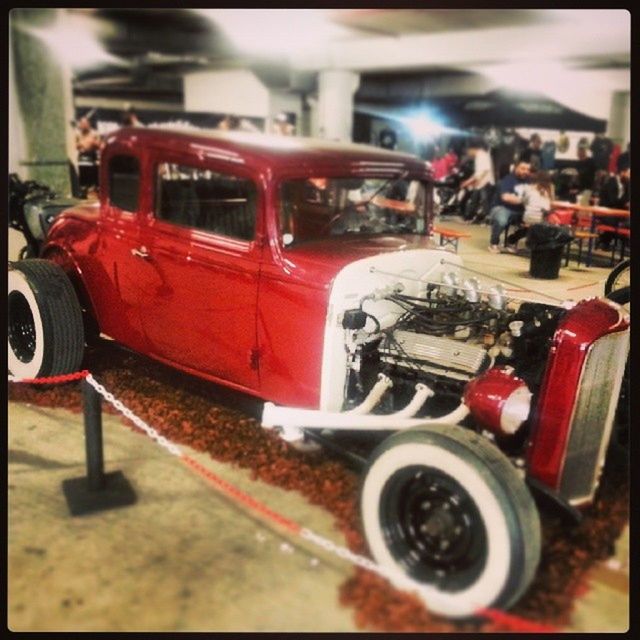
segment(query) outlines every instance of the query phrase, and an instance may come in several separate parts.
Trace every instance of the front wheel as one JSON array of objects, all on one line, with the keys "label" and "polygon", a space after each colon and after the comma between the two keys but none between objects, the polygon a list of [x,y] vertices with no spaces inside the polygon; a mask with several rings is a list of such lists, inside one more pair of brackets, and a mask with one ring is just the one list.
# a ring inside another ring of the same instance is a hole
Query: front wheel
[{"label": "front wheel", "polygon": [[84,334],[81,308],[72,285],[62,268],[50,261],[41,259],[28,259],[10,264],[8,276],[8,369],[14,377],[31,379],[75,372],[80,366],[84,350]]},{"label": "front wheel", "polygon": [[615,289],[606,295],[607,298],[619,304],[624,307],[630,314],[630,286],[627,286]]},{"label": "front wheel", "polygon": [[541,541],[539,516],[533,500],[523,480],[508,459],[483,437],[457,426],[433,426],[398,433],[385,440],[374,452],[365,474],[361,496],[361,513],[366,538],[373,556],[397,586],[406,587],[408,578],[431,612],[451,618],[471,618],[483,608],[496,607],[504,609],[516,602],[532,581],[539,561]]}]

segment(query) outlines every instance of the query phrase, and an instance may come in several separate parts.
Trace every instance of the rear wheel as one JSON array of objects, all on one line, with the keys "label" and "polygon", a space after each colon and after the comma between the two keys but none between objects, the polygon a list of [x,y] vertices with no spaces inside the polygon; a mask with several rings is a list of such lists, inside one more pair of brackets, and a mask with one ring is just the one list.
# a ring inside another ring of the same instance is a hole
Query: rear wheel
[{"label": "rear wheel", "polygon": [[72,285],[61,267],[47,260],[29,259],[10,264],[8,279],[8,369],[17,378],[32,378],[50,376],[74,372],[79,369],[84,351],[84,335],[81,309]]},{"label": "rear wheel", "polygon": [[618,264],[611,272],[608,277],[604,288],[605,296],[609,296],[613,292],[620,289],[630,287],[630,259],[627,259]]},{"label": "rear wheel", "polygon": [[630,314],[630,285],[625,287],[619,288],[612,291],[606,295],[607,298],[617,303],[626,308]]},{"label": "rear wheel", "polygon": [[366,538],[372,554],[399,587],[407,587],[407,578],[432,612],[452,618],[466,618],[487,607],[507,608],[519,598],[532,580],[540,557],[540,522],[534,502],[523,480],[508,459],[483,437],[457,426],[434,426],[399,433],[385,440],[373,454],[364,479],[361,497],[361,512]]}]

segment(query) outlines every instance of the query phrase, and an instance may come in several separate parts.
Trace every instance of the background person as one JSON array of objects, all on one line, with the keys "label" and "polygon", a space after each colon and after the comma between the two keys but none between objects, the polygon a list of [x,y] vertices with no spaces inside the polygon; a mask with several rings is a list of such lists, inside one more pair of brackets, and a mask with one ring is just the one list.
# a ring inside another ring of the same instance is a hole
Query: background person
[{"label": "background person", "polygon": [[233,130],[240,130],[240,119],[236,116],[228,114],[220,121],[217,128],[220,130],[230,131]]},{"label": "background person", "polygon": [[139,119],[133,107],[129,106],[125,110],[122,116],[121,123],[123,127],[140,127],[145,126]]},{"label": "background person", "polygon": [[532,172],[540,169],[542,164],[542,140],[539,134],[535,133],[531,135],[529,143],[526,149],[525,149],[520,153],[519,160],[528,163],[531,167]]},{"label": "background person", "polygon": [[474,172],[471,177],[463,181],[460,185],[460,189],[471,188],[471,193],[464,210],[464,218],[467,223],[480,222],[488,215],[490,200],[495,182],[494,172],[491,157],[487,151],[483,142],[479,140],[474,140],[469,144],[468,155],[474,160]]},{"label": "background person", "polygon": [[281,112],[275,117],[272,129],[272,132],[277,135],[289,136],[293,136],[295,132],[295,128],[292,123],[289,122],[289,118],[286,113]]},{"label": "background person", "polygon": [[625,167],[630,167],[630,143],[628,143],[625,151],[620,154],[616,160],[616,171],[619,172]]},{"label": "background person", "polygon": [[[630,180],[631,172],[630,165],[621,164],[618,172],[607,180],[600,192],[599,205],[605,207],[619,209],[630,208]],[[603,232],[598,239],[598,244],[601,249],[608,251],[615,236],[614,232]],[[623,228],[630,228],[630,219],[625,219],[619,222],[618,227]],[[611,225],[611,220],[607,218],[598,218],[596,215],[596,220],[603,224]]]},{"label": "background person", "polygon": [[500,253],[499,241],[501,233],[511,224],[521,223],[524,212],[523,198],[517,192],[517,187],[529,183],[530,165],[520,160],[515,166],[512,172],[500,180],[497,187],[492,208],[490,213],[491,229],[489,252],[496,254]]},{"label": "background person", "polygon": [[613,150],[613,141],[602,134],[595,134],[590,146],[591,155],[598,170],[608,171],[610,157]]},{"label": "background person", "polygon": [[435,149],[435,156],[431,163],[431,167],[433,172],[433,176],[436,181],[440,181],[443,180],[451,174],[456,166],[458,161],[457,155],[450,146],[446,154],[442,146],[437,145]]},{"label": "background person", "polygon": [[589,155],[588,147],[579,144],[577,152],[578,160],[576,167],[578,174],[578,189],[579,191],[577,199],[578,204],[585,205],[589,205],[594,185],[596,170],[596,166],[594,161]]},{"label": "background person", "polygon": [[89,118],[83,117],[78,121],[76,133],[75,143],[78,154],[78,177],[81,193],[85,198],[89,193],[93,193],[97,190],[98,184],[98,168],[99,154],[104,144],[100,136],[97,132],[91,125]]}]

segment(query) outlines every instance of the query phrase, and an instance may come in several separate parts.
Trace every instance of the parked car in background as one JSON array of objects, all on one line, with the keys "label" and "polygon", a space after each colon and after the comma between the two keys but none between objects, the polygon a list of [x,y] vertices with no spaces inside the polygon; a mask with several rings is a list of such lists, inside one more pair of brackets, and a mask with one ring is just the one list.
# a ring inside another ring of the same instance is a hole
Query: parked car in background
[{"label": "parked car in background", "polygon": [[22,181],[16,173],[9,174],[9,210],[8,221],[9,227],[21,232],[24,237],[25,245],[20,252],[20,258],[36,257],[39,253],[49,228],[57,215],[64,210],[78,203],[77,199],[60,197],[51,188],[44,184],[33,180]]}]

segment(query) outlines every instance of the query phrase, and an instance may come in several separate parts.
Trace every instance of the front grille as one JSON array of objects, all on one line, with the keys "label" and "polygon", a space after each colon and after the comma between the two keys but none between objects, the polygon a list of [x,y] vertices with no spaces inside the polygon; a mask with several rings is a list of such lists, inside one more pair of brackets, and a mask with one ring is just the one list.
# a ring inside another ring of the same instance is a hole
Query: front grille
[{"label": "front grille", "polygon": [[588,351],[580,380],[578,393],[571,422],[570,435],[563,469],[561,474],[560,495],[572,504],[578,504],[591,500],[596,488],[609,441],[614,419],[628,352],[629,330],[606,335],[592,344]]}]

